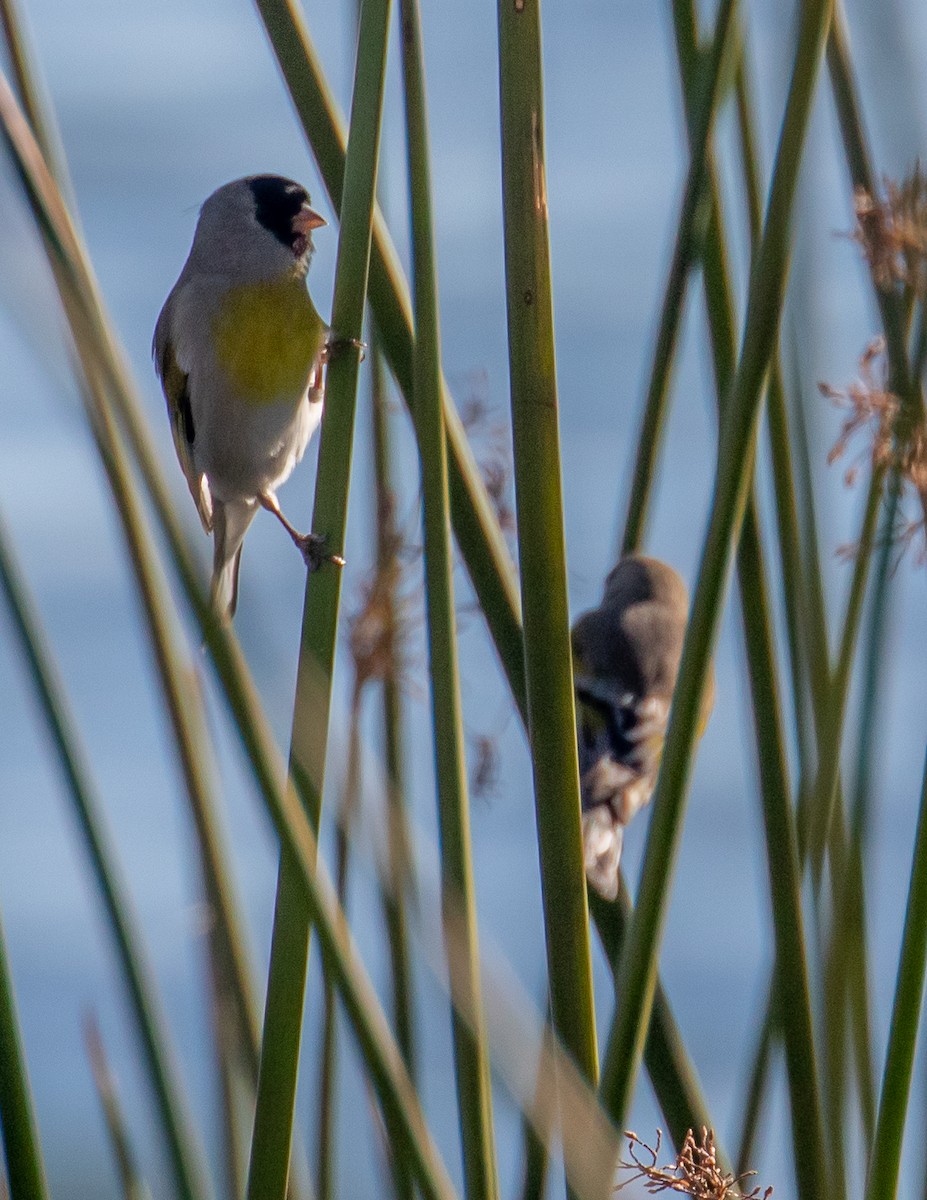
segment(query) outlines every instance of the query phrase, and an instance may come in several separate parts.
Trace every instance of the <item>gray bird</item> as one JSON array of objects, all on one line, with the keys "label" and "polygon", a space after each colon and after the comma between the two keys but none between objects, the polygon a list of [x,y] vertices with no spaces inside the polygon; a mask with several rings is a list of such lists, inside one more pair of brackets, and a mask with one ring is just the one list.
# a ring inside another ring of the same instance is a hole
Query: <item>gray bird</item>
[{"label": "gray bird", "polygon": [[212,602],[218,614],[231,617],[236,608],[242,540],[259,506],[269,510],[280,520],[312,569],[323,559],[318,536],[299,533],[282,514],[275,491],[291,474],[321,420],[327,328],[308,295],[305,281],[313,250],[312,232],[327,222],[311,208],[308,192],[296,182],[274,175],[259,175],[233,181],[214,191],[202,206],[188,258],[158,318],[153,343],[154,360],[166,399],[176,451],[205,530],[214,536]]},{"label": "gray bird", "polygon": [[[688,595],[682,579],[672,567],[657,559],[631,554],[621,559],[607,577],[602,604],[580,617],[572,631],[578,745],[583,813],[584,864],[588,881],[599,894],[612,901],[616,896],[624,827],[650,799],[655,786],[688,617]],[[712,686],[704,706],[702,729],[711,710]]]}]

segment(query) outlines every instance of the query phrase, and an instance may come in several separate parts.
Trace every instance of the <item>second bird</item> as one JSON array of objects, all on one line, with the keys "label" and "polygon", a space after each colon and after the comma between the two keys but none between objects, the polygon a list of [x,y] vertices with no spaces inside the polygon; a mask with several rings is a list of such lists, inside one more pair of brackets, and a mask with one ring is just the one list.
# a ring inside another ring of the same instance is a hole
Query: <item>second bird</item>
[{"label": "second bird", "polygon": [[[688,596],[683,580],[673,568],[657,559],[631,554],[621,559],[607,577],[603,599],[599,607],[583,615],[575,624],[572,635],[582,802],[585,870],[590,884],[606,899],[613,900],[618,892],[618,872],[624,829],[636,812],[650,800],[657,778],[671,703],[677,678],[688,617]],[[713,681],[708,688],[702,713],[702,729],[711,711]]]},{"label": "second bird", "polygon": [[218,614],[231,617],[236,608],[242,540],[259,506],[275,513],[311,568],[323,561],[322,538],[298,532],[282,514],[275,491],[288,478],[321,420],[327,329],[304,284],[313,251],[312,232],[327,222],[311,208],[308,192],[296,182],[274,175],[257,175],[231,182],[214,191],[202,206],[189,256],[158,318],[153,345],[155,363],[166,397],[176,451],[205,529],[214,535],[212,602]]}]

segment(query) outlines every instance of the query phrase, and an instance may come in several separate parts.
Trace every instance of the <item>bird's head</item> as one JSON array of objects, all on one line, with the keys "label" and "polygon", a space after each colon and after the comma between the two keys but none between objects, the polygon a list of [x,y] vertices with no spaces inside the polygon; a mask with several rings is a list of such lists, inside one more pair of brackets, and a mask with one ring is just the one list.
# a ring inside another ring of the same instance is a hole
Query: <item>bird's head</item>
[{"label": "bird's head", "polygon": [[199,268],[214,274],[230,274],[252,280],[273,280],[288,274],[305,275],[313,250],[312,232],[327,223],[312,207],[308,192],[298,183],[277,175],[254,175],[225,184],[210,195],[202,206],[191,253]]}]

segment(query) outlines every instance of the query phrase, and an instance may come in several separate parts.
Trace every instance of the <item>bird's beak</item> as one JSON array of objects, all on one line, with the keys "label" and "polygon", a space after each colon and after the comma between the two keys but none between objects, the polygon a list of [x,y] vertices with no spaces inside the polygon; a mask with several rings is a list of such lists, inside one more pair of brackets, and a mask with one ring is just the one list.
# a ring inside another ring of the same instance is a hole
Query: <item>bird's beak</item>
[{"label": "bird's beak", "polygon": [[327,221],[323,217],[307,206],[303,206],[299,213],[293,218],[293,231],[307,237],[314,229],[327,225]]}]

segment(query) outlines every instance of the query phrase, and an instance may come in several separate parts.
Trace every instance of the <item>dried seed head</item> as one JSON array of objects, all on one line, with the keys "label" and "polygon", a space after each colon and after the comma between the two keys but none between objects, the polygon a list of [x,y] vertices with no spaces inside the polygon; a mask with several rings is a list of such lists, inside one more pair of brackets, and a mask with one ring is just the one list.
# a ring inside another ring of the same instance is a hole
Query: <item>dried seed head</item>
[{"label": "dried seed head", "polygon": [[899,184],[887,178],[883,179],[884,198],[873,196],[863,189],[857,189],[854,195],[854,205],[857,223],[852,236],[859,244],[868,263],[876,286],[885,292],[900,284],[920,295],[927,293],[927,179],[917,163],[911,174]]},{"label": "dried seed head", "polygon": [[669,1191],[689,1196],[696,1200],[768,1200],[773,1191],[772,1186],[762,1190],[758,1185],[748,1192],[740,1191],[740,1185],[756,1172],[749,1172],[737,1177],[725,1172],[718,1161],[713,1131],[703,1127],[700,1140],[689,1130],[674,1164],[661,1167],[657,1165],[662,1138],[661,1130],[656,1130],[656,1145],[651,1147],[632,1132],[627,1132],[629,1161],[620,1160],[619,1169],[633,1172],[630,1177],[617,1185],[616,1190],[621,1190],[629,1184],[642,1179],[645,1191],[652,1194]]},{"label": "dried seed head", "polygon": [[[888,389],[884,340],[879,338],[871,342],[860,358],[859,377],[845,389],[836,389],[822,382],[818,386],[822,394],[847,413],[839,435],[828,455],[829,464],[844,456],[854,436],[861,432],[868,435],[868,443],[846,468],[844,478],[849,487],[855,483],[861,462],[868,461],[874,469],[896,471],[901,489],[915,492],[922,510],[927,512],[927,434],[921,415],[912,420],[895,394]],[[893,539],[903,547],[911,543],[925,527],[922,519],[915,522],[905,522],[893,534]],[[842,547],[841,554],[854,553],[852,548]]]}]

